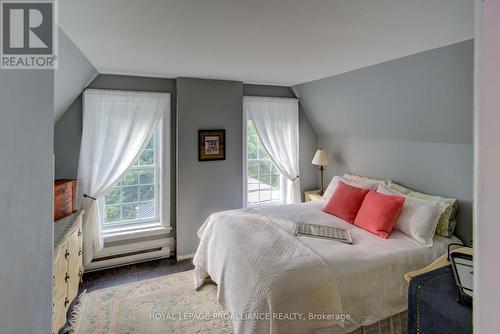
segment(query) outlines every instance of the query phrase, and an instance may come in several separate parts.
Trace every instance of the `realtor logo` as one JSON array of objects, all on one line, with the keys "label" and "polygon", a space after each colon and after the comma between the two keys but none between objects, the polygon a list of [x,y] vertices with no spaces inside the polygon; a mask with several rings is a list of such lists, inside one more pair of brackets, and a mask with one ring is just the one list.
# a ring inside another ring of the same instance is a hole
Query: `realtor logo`
[{"label": "realtor logo", "polygon": [[30,1],[1,1],[1,58],[0,67],[4,69],[52,69],[57,68],[57,40],[56,3],[53,1],[41,1],[31,2]]}]

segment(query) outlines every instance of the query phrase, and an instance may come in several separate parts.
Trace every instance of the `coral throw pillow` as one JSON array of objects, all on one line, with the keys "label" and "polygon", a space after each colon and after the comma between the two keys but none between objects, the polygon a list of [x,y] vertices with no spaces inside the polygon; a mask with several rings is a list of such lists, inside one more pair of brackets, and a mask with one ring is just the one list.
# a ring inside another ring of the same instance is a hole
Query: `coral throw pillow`
[{"label": "coral throw pillow", "polygon": [[334,215],[350,223],[353,223],[366,194],[371,190],[369,189],[359,188],[347,184],[339,180],[336,190],[322,210],[327,213]]},{"label": "coral throw pillow", "polygon": [[370,190],[366,195],[354,221],[354,225],[364,229],[382,238],[387,239],[394,227],[402,209],[405,199],[405,198],[401,196],[389,195],[378,193],[372,190]]}]

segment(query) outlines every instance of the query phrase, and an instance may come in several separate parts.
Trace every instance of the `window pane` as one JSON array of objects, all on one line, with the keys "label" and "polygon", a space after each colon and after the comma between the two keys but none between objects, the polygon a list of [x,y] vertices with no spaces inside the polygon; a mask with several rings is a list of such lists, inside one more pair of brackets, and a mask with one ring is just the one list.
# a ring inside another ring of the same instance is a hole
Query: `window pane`
[{"label": "window pane", "polygon": [[283,189],[282,174],[273,163],[270,159],[261,142],[256,132],[252,122],[249,120],[247,124],[247,178],[247,201],[249,205],[256,204],[279,203],[283,203]]},{"label": "window pane", "polygon": [[272,164],[272,169],[271,169],[273,174],[281,174],[281,172],[274,164],[273,162]]},{"label": "window pane", "polygon": [[106,217],[106,221],[108,222],[119,221],[121,217],[120,212],[120,207],[119,205],[115,205],[113,206],[106,206],[105,211]]},{"label": "window pane", "polygon": [[146,201],[153,200],[154,198],[154,187],[153,185],[150,185],[146,186],[140,186],[139,189],[139,200],[142,201]]},{"label": "window pane", "polygon": [[138,182],[138,173],[135,171],[129,171],[129,172],[125,174],[122,180],[122,185],[136,185]]},{"label": "window pane", "polygon": [[154,151],[152,150],[144,150],[144,152],[140,155],[139,160],[139,164],[140,166],[144,166],[147,165],[147,166],[155,164],[154,163]]},{"label": "window pane", "polygon": [[131,203],[129,204],[123,204],[122,207],[122,220],[133,220],[137,218],[137,203]]},{"label": "window pane", "polygon": [[281,184],[281,175],[277,174],[275,174],[271,176],[271,186],[274,188],[280,188]]},{"label": "window pane", "polygon": [[154,184],[155,182],[155,170],[153,169],[146,169],[139,172],[139,183],[142,184]]},{"label": "window pane", "polygon": [[138,217],[139,219],[143,219],[154,218],[155,216],[155,207],[154,202],[142,202],[138,204],[137,211]]},{"label": "window pane", "polygon": [[112,226],[116,226],[123,222],[127,224],[134,223],[148,222],[156,218],[157,208],[157,202],[156,193],[159,186],[156,182],[158,182],[157,173],[158,166],[156,164],[157,158],[161,158],[160,154],[157,150],[157,136],[155,133],[146,145],[144,149],[131,167],[116,186],[104,197],[104,223],[113,223]]},{"label": "window pane", "polygon": [[126,187],[122,187],[122,203],[134,202],[138,201],[138,186],[130,186]]},{"label": "window pane", "polygon": [[270,162],[268,161],[263,161],[265,162],[260,162],[259,167],[259,174],[270,174]]},{"label": "window pane", "polygon": [[155,136],[153,135],[152,137],[145,148],[146,149],[154,149],[155,145]]},{"label": "window pane", "polygon": [[108,193],[105,197],[105,203],[106,205],[111,204],[116,204],[120,202],[120,198],[121,194],[120,191],[120,187],[115,186],[112,191]]},{"label": "window pane", "polygon": [[258,150],[258,155],[259,159],[269,159],[269,157],[267,153],[262,145],[263,144],[259,145]]},{"label": "window pane", "polygon": [[249,162],[248,165],[248,175],[250,176],[257,177],[258,173],[258,162]]}]

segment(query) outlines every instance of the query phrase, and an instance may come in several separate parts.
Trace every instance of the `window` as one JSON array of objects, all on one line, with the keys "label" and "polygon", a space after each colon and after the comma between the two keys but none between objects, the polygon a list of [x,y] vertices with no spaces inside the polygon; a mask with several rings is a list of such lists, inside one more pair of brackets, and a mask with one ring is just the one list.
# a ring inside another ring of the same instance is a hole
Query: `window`
[{"label": "window", "polygon": [[120,227],[126,225],[137,224],[158,223],[160,220],[160,208],[159,206],[161,170],[160,130],[158,129],[143,150],[138,158],[123,177],[104,198],[103,213],[104,218],[103,223],[105,229]]},{"label": "window", "polygon": [[286,182],[284,177],[274,164],[265,150],[259,137],[251,120],[247,120],[247,141],[246,145],[247,165],[247,205],[251,206],[269,204],[284,204],[286,197]]}]

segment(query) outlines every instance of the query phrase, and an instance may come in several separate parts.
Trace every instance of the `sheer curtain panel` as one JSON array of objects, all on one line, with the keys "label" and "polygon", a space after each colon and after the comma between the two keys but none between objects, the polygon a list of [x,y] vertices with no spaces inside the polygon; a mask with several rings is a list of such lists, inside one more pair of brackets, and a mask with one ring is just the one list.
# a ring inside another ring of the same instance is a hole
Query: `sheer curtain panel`
[{"label": "sheer curtain panel", "polygon": [[275,165],[288,180],[286,203],[296,203],[301,202],[299,172],[299,127],[298,100],[293,98],[251,97],[244,97],[244,111],[249,119],[253,121],[257,133],[266,151]]},{"label": "sheer curtain panel", "polygon": [[96,253],[103,248],[102,225],[102,212],[98,206],[102,198],[120,179],[137,158],[143,148],[148,142],[164,114],[170,107],[170,93],[133,92],[129,91],[87,89],[83,94],[83,128],[78,173],[80,195],[86,194],[98,200],[81,197],[82,207],[85,211],[83,224],[84,234],[84,252],[83,257],[84,265],[89,264]]}]

